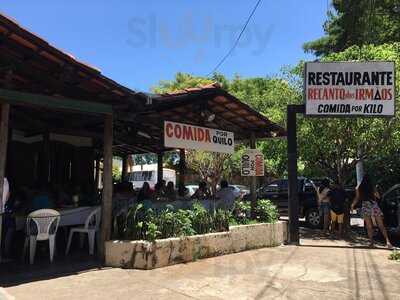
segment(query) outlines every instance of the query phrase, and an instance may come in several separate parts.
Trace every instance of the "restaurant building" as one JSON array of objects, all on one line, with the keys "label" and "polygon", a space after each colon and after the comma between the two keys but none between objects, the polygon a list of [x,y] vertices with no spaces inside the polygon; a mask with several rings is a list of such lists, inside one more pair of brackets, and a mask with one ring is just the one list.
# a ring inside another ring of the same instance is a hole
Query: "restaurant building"
[{"label": "restaurant building", "polygon": [[[78,187],[97,194],[100,177],[100,164],[102,170],[100,195],[102,208],[101,245],[110,238],[112,215],[113,186],[112,177],[112,157],[120,156],[126,165],[128,154],[155,153],[159,158],[159,166],[162,166],[162,154],[166,151],[174,150],[164,144],[164,122],[168,121],[234,132],[234,143],[248,143],[255,148],[255,140],[260,139],[285,136],[285,130],[272,122],[215,84],[162,95],[150,95],[134,91],[117,83],[104,75],[97,69],[76,59],[71,55],[58,49],[4,15],[0,15],[0,193],[2,195],[4,176],[10,181],[11,193],[23,187],[38,188],[45,186]],[[181,150],[181,169],[179,182],[184,183],[185,152]],[[162,168],[158,168],[158,179],[162,178]],[[98,247],[102,257],[104,248]]]}]

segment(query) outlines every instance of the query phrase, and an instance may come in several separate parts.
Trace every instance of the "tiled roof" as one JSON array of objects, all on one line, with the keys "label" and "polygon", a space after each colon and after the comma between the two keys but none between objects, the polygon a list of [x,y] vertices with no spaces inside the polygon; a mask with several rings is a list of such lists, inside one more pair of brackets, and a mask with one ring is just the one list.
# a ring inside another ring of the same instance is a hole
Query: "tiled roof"
[{"label": "tiled roof", "polygon": [[[74,79],[80,81],[80,87],[93,93],[102,94],[102,92],[107,99],[107,95],[115,96],[115,99],[135,96],[136,92],[126,87],[103,75],[99,69],[77,59],[73,55],[54,46],[36,34],[18,24],[15,20],[0,13],[0,24],[1,54],[10,56],[16,59],[20,59],[21,66],[26,63],[28,57],[33,66],[40,65],[40,71],[45,72],[47,67],[51,77],[51,70],[72,68]],[[35,79],[33,75],[29,80]],[[90,101],[95,99],[86,99]]]},{"label": "tiled roof", "polygon": [[211,90],[221,88],[221,85],[218,83],[211,83],[213,84],[204,85],[196,87],[191,88],[187,88],[183,90],[179,90],[171,92],[161,94],[160,96],[166,97],[169,96],[183,95],[188,93],[202,91],[207,90]]}]

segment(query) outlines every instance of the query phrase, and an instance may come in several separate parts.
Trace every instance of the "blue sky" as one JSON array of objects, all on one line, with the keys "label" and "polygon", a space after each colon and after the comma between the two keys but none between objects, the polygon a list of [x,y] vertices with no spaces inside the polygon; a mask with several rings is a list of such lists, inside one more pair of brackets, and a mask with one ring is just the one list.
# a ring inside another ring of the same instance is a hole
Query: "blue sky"
[{"label": "blue sky", "polygon": [[[117,0],[113,1],[101,0],[43,0],[39,1],[21,0],[3,0],[0,8],[1,12],[15,19],[23,26],[34,32],[55,46],[98,68],[107,76],[135,90],[147,91],[161,80],[172,80],[176,72],[180,71],[203,76],[209,74],[232,45],[256,1],[250,0],[209,0],[197,1],[179,0],[161,1]],[[264,76],[277,74],[283,65],[294,65],[301,59],[312,59],[313,57],[304,53],[301,46],[305,42],[319,37],[323,34],[322,25],[326,17],[327,1],[317,0],[283,0],[279,1],[263,0],[248,26],[240,44],[218,71],[229,77],[238,74],[244,77]]]}]

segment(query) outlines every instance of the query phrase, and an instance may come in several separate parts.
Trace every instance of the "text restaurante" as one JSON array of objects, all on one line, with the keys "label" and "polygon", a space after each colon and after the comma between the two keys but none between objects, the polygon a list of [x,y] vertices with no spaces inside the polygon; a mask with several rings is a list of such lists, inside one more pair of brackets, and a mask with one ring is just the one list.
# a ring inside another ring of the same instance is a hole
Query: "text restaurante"
[{"label": "text restaurante", "polygon": [[339,85],[343,86],[360,85],[383,85],[381,86],[389,85],[389,86],[393,84],[393,72],[387,72],[383,71],[381,72],[309,72],[307,80],[308,80],[308,85]]}]

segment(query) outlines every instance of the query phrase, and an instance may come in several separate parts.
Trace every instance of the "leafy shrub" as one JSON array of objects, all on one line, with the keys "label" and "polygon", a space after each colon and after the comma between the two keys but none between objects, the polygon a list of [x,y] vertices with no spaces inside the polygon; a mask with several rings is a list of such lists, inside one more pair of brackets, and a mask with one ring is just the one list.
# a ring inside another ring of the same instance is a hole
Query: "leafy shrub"
[{"label": "leafy shrub", "polygon": [[261,222],[270,223],[274,223],[278,220],[279,216],[278,210],[276,206],[269,200],[263,199],[257,201],[257,204],[255,209],[255,213],[257,221]]},{"label": "leafy shrub", "polygon": [[395,250],[389,255],[389,259],[392,260],[394,260],[400,262],[400,251],[396,250]]},{"label": "leafy shrub", "polygon": [[275,206],[268,200],[259,200],[256,209],[256,220],[251,220],[250,215],[250,203],[242,201],[236,201],[235,206],[234,213],[220,209],[213,212],[208,211],[198,202],[194,203],[192,209],[188,210],[179,209],[176,212],[172,206],[167,206],[163,211],[153,211],[151,208],[146,210],[142,204],[138,204],[132,207],[129,211],[126,218],[123,238],[133,240],[146,240],[153,241],[157,239],[186,236],[216,232],[229,231],[229,224],[249,224],[259,222],[267,222],[274,223],[278,218],[278,212]]},{"label": "leafy shrub", "polygon": [[177,222],[177,229],[174,236],[186,236],[195,235],[196,231],[192,228],[192,223],[191,212],[188,210],[179,209],[175,214],[175,215]]},{"label": "leafy shrub", "polygon": [[193,205],[191,211],[190,209],[192,224],[193,230],[198,234],[211,232],[213,228],[212,223],[212,217],[208,211],[199,202],[195,202]]},{"label": "leafy shrub", "polygon": [[212,232],[229,231],[229,220],[231,215],[229,211],[218,210],[217,212],[213,213],[208,212],[200,203],[194,203],[192,210],[186,210],[180,209],[174,212],[173,207],[168,207],[161,211],[154,211],[151,209],[145,210],[142,204],[134,205],[129,211],[126,218],[124,232],[124,239],[137,240],[142,239],[152,241],[157,239],[174,237],[187,236]]},{"label": "leafy shrub", "polygon": [[231,224],[248,224],[250,221],[251,211],[251,207],[250,202],[243,201],[239,200],[237,200],[234,206],[233,215],[231,219]]},{"label": "leafy shrub", "polygon": [[235,206],[233,214],[231,218],[230,224],[234,225],[241,224],[249,224],[257,222],[274,223],[278,220],[279,214],[276,206],[269,200],[262,199],[257,201],[257,204],[255,210],[255,216],[256,220],[251,220],[251,203],[249,202],[239,200],[235,202]]},{"label": "leafy shrub", "polygon": [[143,204],[138,204],[134,206],[128,211],[128,212],[125,224],[124,235],[125,238],[135,239],[136,240],[143,239],[145,235],[145,231],[144,227],[146,220],[146,214],[144,210]]},{"label": "leafy shrub", "polygon": [[216,211],[213,218],[213,231],[216,232],[229,231],[229,222],[231,215],[232,214],[228,211],[226,211],[224,210],[220,209]]},{"label": "leafy shrub", "polygon": [[154,223],[152,222],[148,222],[147,225],[146,235],[146,239],[150,241],[155,241],[159,236],[161,232],[158,230],[158,226]]},{"label": "leafy shrub", "polygon": [[157,221],[155,220],[159,226],[160,230],[160,234],[161,238],[167,238],[165,237],[175,236],[175,232],[177,227],[177,220],[176,222],[175,214],[171,209],[167,207],[167,209],[159,213],[158,218],[157,216]]}]

